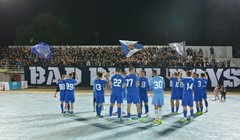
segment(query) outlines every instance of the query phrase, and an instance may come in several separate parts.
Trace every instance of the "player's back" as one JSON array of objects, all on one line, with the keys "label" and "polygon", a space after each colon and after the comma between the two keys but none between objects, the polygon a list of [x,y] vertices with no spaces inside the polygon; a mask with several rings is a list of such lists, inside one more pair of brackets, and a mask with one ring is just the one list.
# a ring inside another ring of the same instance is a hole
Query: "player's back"
[{"label": "player's back", "polygon": [[149,87],[148,79],[145,77],[139,77],[139,83],[140,83],[139,87],[139,91],[147,91]]},{"label": "player's back", "polygon": [[69,92],[74,93],[75,88],[75,84],[77,84],[77,80],[73,79],[65,79],[65,86],[66,84],[65,90],[67,93],[71,93]]},{"label": "player's back", "polygon": [[94,88],[97,95],[102,94],[100,95],[104,95],[104,90],[105,86],[107,83],[107,81],[102,79],[96,79],[94,83]]},{"label": "player's back", "polygon": [[202,84],[202,90],[206,90],[208,79],[206,78],[201,78]]},{"label": "player's back", "polygon": [[202,87],[202,80],[199,78],[194,78],[194,91],[195,93],[199,93]]},{"label": "player's back", "polygon": [[139,81],[139,80],[136,74],[128,74],[126,77],[126,85],[128,93],[131,92],[138,92],[137,81]]},{"label": "player's back", "polygon": [[178,82],[178,78],[172,77],[171,76],[170,80],[172,83],[172,91],[174,91],[178,90],[180,82]]},{"label": "player's back", "polygon": [[60,93],[65,93],[65,86],[66,88],[65,80],[60,80],[58,83],[58,88],[59,86]]},{"label": "player's back", "polygon": [[189,95],[187,96],[192,96],[192,93],[194,81],[193,78],[189,77],[186,77],[181,80],[183,83],[183,92],[184,96]]},{"label": "player's back", "polygon": [[112,86],[111,84],[112,88],[112,93],[121,93],[123,89],[123,83],[125,83],[125,79],[122,75],[118,74],[114,74],[116,75],[112,76],[111,80]]},{"label": "player's back", "polygon": [[159,76],[154,76],[156,77],[153,77],[150,81],[149,85],[151,90],[153,90],[153,94],[163,94],[164,92],[165,86],[165,82],[163,77]]}]

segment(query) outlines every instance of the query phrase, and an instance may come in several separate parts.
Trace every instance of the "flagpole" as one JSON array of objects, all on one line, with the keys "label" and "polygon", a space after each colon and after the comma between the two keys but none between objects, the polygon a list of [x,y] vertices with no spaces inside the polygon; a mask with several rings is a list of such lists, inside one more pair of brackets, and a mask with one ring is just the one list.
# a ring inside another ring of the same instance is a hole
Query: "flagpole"
[{"label": "flagpole", "polygon": [[[37,41],[35,39],[31,38],[30,41],[31,45],[34,45],[36,41],[37,44]],[[34,61],[34,60],[32,61],[36,64],[34,64],[35,68],[35,73],[37,73],[37,65]],[[35,79],[35,88],[37,88],[37,76]],[[34,59],[35,59],[35,58],[34,57]]]}]

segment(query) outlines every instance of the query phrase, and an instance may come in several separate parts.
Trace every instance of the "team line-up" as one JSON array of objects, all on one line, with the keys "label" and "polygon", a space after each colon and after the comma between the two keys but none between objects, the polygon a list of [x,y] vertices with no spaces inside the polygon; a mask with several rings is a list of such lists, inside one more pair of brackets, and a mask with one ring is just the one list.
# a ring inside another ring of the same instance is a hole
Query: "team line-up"
[{"label": "team line-up", "polygon": [[[152,123],[157,125],[162,124],[162,107],[164,104],[164,96],[165,82],[163,77],[158,75],[156,70],[152,70],[152,77],[149,81],[145,76],[146,74],[144,70],[137,74],[136,75],[135,68],[131,67],[129,69],[129,74],[126,74],[126,72],[122,72],[121,69],[117,68],[115,74],[109,79],[109,73],[105,74],[106,80],[103,79],[103,73],[99,72],[98,71],[97,76],[93,81],[93,86],[94,102],[97,102],[94,106],[98,118],[103,118],[101,113],[105,99],[104,89],[107,85],[111,86],[112,90],[110,98],[110,102],[109,115],[108,120],[111,121],[113,113],[113,107],[116,101],[117,103],[117,110],[118,122],[123,123],[122,117],[123,101],[127,101],[127,112],[128,122],[132,122],[131,113],[131,104],[135,104],[137,109],[137,116],[139,122],[144,122],[145,119],[142,116],[142,106],[144,101],[145,110],[145,114],[148,116],[149,109],[148,104],[148,92],[149,90],[153,91],[152,99],[152,103],[154,107],[155,111],[155,119]],[[179,100],[182,100],[183,114],[184,117],[179,121],[184,122],[188,121],[187,118],[187,105],[190,109],[190,121],[193,121],[193,113],[194,115],[193,106],[193,102],[195,101],[197,113],[195,114],[199,115],[203,114],[203,104],[202,102],[204,99],[206,108],[205,112],[208,112],[208,107],[206,86],[208,81],[206,72],[199,74],[190,71],[186,71],[186,77],[182,77],[182,71],[176,72],[170,77],[168,69],[166,69],[166,78],[172,82],[171,101],[171,110],[173,114],[177,114],[179,109]],[[78,78],[73,79],[73,73],[71,73],[67,76],[62,74],[62,79],[58,83],[58,89],[53,97],[55,97],[58,90],[60,91],[60,104],[63,116],[67,115],[72,116],[74,115],[73,111],[74,107],[75,97],[74,93],[75,89],[75,85],[79,82]],[[194,96],[192,95],[194,90]],[[74,77],[78,77],[77,75]]]}]

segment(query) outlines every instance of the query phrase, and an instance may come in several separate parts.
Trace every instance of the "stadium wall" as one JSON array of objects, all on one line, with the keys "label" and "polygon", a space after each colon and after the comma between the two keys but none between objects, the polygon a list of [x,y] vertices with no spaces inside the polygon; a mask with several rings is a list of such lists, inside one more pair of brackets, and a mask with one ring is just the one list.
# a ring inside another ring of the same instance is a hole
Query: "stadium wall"
[{"label": "stadium wall", "polygon": [[[28,85],[32,85],[51,86],[56,85],[57,82],[60,78],[62,74],[68,74],[73,72],[77,73],[78,78],[80,79],[80,83],[76,86],[84,87],[88,87],[92,86],[93,79],[95,78],[98,71],[101,72],[109,72],[111,77],[113,75],[116,69],[117,68],[111,67],[48,67],[33,66],[29,67],[24,67],[25,79],[28,83]],[[178,68],[174,67],[176,68],[169,68],[170,75],[172,75],[178,69],[182,69],[183,71],[183,77],[187,76],[186,75],[185,71],[188,70],[192,70],[198,73],[201,73],[206,70],[208,77],[209,81],[207,87],[209,88],[214,87],[218,84],[223,84],[227,87],[234,88],[240,88],[240,68],[203,68],[205,67],[199,68]],[[166,86],[167,88],[171,87],[170,81],[165,77],[166,73],[166,68],[136,68],[137,73],[138,72],[142,70],[146,70],[146,76],[149,80],[151,77],[151,73],[153,69],[157,70],[158,73],[165,78]],[[127,71],[128,73],[128,68],[122,68],[120,69]]]}]

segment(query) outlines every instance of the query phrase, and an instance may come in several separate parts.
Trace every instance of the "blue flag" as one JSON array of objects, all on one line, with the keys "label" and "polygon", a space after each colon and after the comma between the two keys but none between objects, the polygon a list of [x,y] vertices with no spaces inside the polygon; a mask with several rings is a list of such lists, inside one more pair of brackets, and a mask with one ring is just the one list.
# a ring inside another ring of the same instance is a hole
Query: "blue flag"
[{"label": "blue flag", "polygon": [[46,60],[49,60],[51,58],[52,52],[52,47],[49,45],[43,42],[41,42],[36,45],[32,47],[31,52],[41,57]]},{"label": "blue flag", "polygon": [[124,52],[126,56],[127,57],[129,58],[130,57],[135,53],[142,50],[144,48],[142,44],[138,44],[138,41],[131,41],[123,40],[119,40],[119,41]]}]

